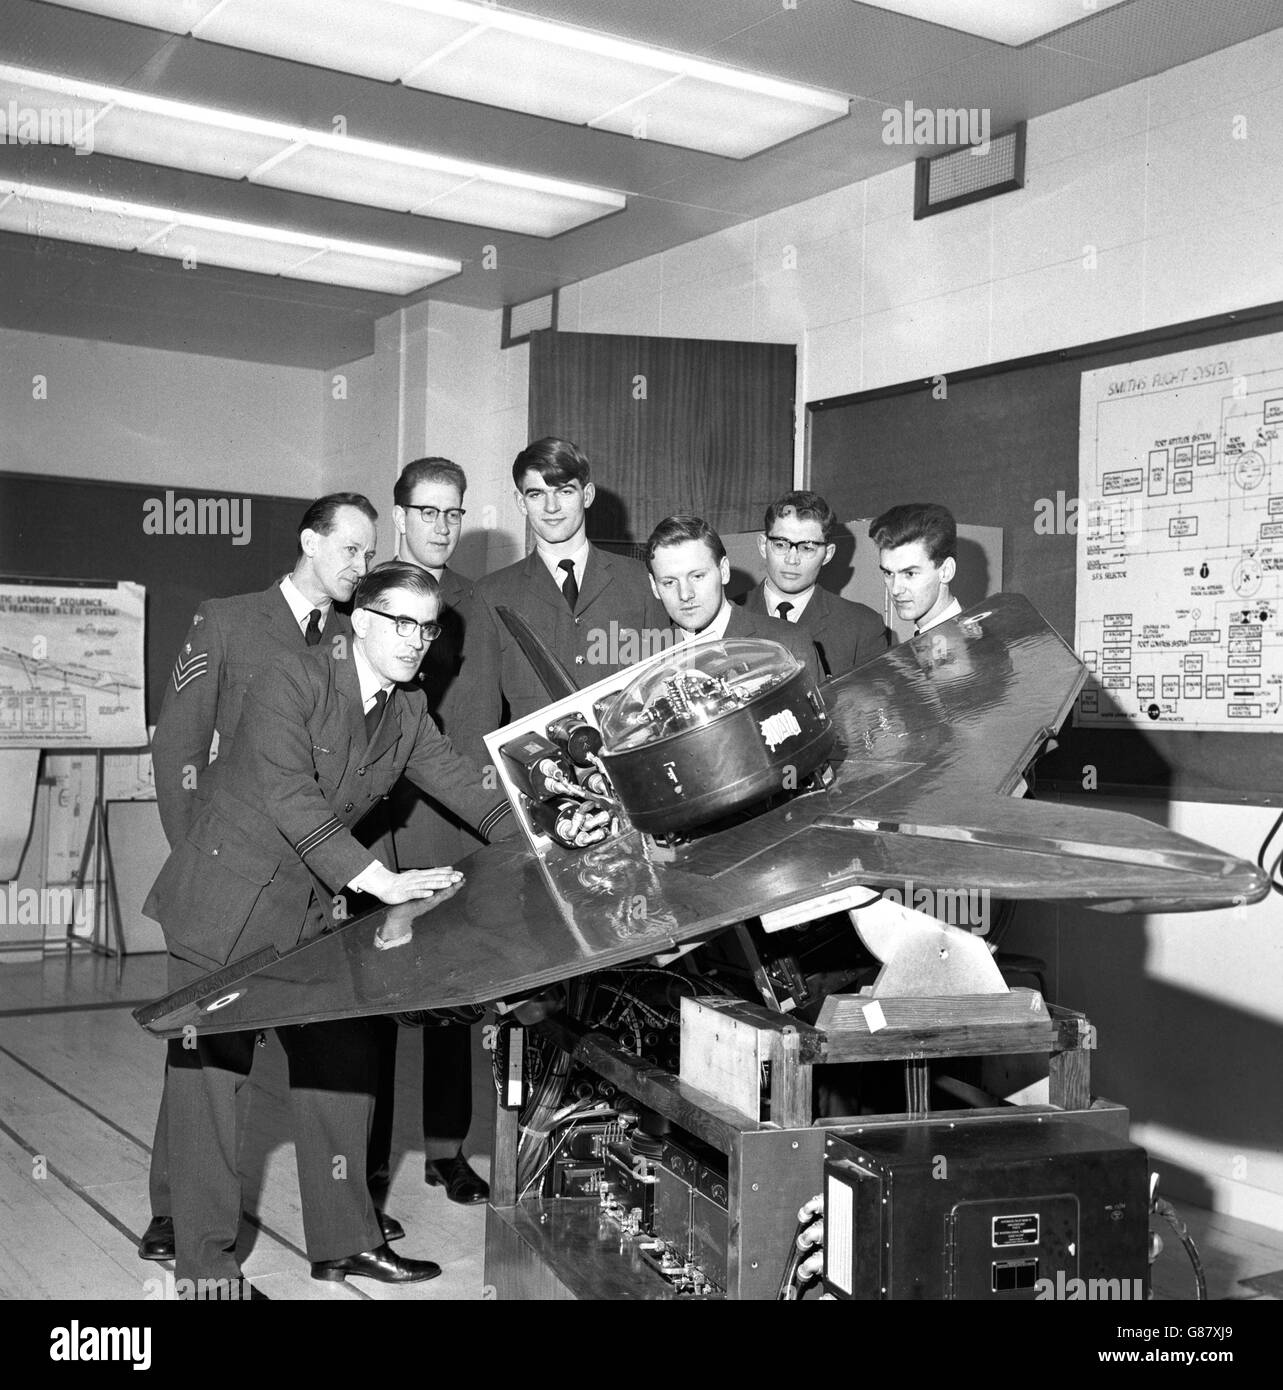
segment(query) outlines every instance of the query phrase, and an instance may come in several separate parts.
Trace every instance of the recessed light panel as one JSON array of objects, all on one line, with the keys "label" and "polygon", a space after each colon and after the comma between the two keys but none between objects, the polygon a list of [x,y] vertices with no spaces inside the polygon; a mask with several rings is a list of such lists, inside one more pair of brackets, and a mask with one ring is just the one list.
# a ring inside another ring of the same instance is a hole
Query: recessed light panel
[{"label": "recessed light panel", "polygon": [[[66,5],[215,42],[580,125],[586,125],[741,158],[848,114],[849,99],[840,94],[702,60],[683,54],[464,0],[229,0],[208,4],[201,0],[168,7],[153,0],[59,0]],[[621,109],[643,100],[648,103],[642,128]]]},{"label": "recessed light panel", "polygon": [[412,148],[356,139],[244,116],[239,113],[166,100],[72,78],[0,65],[0,112],[62,113],[56,122],[33,120],[36,137],[71,144],[83,153],[97,152],[324,197],[543,237],[553,236],[626,207],[626,197],[613,191],[435,155]]},{"label": "recessed light panel", "polygon": [[68,190],[0,180],[0,230],[127,250],[178,259],[192,268],[208,264],[405,296],[461,272],[459,261],[390,248],[309,235],[272,227],[186,213]]},{"label": "recessed light panel", "polygon": [[1012,46],[1024,45],[1127,0],[862,0],[863,3]]}]

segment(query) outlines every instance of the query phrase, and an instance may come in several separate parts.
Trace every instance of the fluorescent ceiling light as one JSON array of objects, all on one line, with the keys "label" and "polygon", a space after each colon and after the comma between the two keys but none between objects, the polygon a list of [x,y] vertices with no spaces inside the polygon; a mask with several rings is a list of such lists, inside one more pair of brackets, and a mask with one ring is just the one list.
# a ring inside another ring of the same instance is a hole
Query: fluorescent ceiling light
[{"label": "fluorescent ceiling light", "polygon": [[58,0],[74,7],[211,41],[491,105],[741,159],[849,113],[847,97],[666,50],[461,0],[196,0]]},{"label": "fluorescent ceiling light", "polygon": [[[236,112],[191,105],[47,73],[0,65],[0,121],[15,125],[8,138],[23,138],[22,114],[47,114],[42,138],[77,144],[77,148],[336,199],[548,238],[626,207],[624,195],[602,189],[438,156],[407,147],[379,143],[244,116]],[[49,121],[48,113],[63,113],[62,119]]]},{"label": "fluorescent ceiling light", "polygon": [[184,260],[188,265],[208,264],[405,296],[461,272],[460,261],[219,218],[215,218],[0,178],[0,231],[78,242]]},{"label": "fluorescent ceiling light", "polygon": [[1021,46],[1127,0],[860,0],[866,4],[1013,46]]}]

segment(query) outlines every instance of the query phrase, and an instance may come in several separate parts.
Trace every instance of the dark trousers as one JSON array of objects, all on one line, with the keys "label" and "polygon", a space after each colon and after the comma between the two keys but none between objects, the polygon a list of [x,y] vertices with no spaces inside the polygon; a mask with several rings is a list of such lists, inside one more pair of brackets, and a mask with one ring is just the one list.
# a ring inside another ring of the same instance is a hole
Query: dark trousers
[{"label": "dark trousers", "polygon": [[[472,1026],[452,1023],[442,1026],[427,1026],[421,1030],[423,1051],[422,1110],[424,1152],[426,1160],[445,1159],[460,1153],[472,1121]],[[395,1091],[396,1052],[400,1027],[391,1017],[371,1021],[379,1026],[379,1070],[374,1119],[369,1148],[370,1183],[377,1197],[390,1180]]]},{"label": "dark trousers", "polygon": [[[378,1247],[383,1239],[366,1181],[366,1158],[378,1076],[377,1034],[366,1019],[278,1028],[289,1066],[290,1096],[307,1254],[311,1261],[335,1259]],[[235,1101],[254,1059],[255,1033],[233,1032],[169,1042],[163,1112],[166,1121],[169,1179],[175,1228],[176,1276],[180,1279],[236,1279],[240,1273],[233,1252],[241,1215],[241,1186],[238,1164],[240,1137]],[[205,972],[171,955],[169,986],[174,991]]]}]

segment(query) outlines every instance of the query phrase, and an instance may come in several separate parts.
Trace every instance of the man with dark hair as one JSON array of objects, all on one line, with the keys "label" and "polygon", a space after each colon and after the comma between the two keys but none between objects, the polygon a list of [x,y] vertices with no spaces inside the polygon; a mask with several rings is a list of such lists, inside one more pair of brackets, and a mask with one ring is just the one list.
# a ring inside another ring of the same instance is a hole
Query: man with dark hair
[{"label": "man with dark hair", "polygon": [[833,539],[837,523],[831,508],[823,497],[811,491],[788,491],[768,507],[758,546],[766,568],[766,578],[743,599],[746,611],[780,618],[802,628],[814,643],[824,671],[829,678],[837,678],[888,649],[889,637],[881,617],[873,609],[831,593],[818,584],[820,572],[833,558],[836,548]]},{"label": "man with dark hair", "polygon": [[512,471],[518,506],[535,536],[535,549],[523,560],[477,580],[468,609],[461,671],[442,704],[444,722],[462,748],[484,760],[483,734],[542,708],[551,699],[534,669],[495,612],[502,605],[524,617],[581,688],[618,671],[653,649],[668,622],[649,587],[644,567],[635,560],[601,550],[587,540],[586,517],[595,492],[587,456],[572,442],[545,436],[518,453]]},{"label": "man with dark hair", "polygon": [[[163,924],[174,990],[223,965],[268,947],[283,951],[326,930],[345,889],[372,894],[388,905],[425,898],[460,881],[457,871],[437,867],[396,873],[360,844],[351,831],[404,774],[487,835],[512,833],[506,797],[485,788],[478,768],[455,752],[435,727],[421,693],[406,689],[437,630],[439,598],[433,577],[416,565],[390,561],[365,574],[353,593],[352,633],[301,652],[286,652],[248,689],[236,738],[211,794],[162,870],[143,910]],[[440,1273],[433,1262],[401,1259],[387,1245],[365,1182],[365,1157],[377,1078],[377,1037],[365,1018],[277,1029],[288,1058],[305,1232],[313,1278],[338,1281],[353,1275],[391,1283],[417,1282]],[[229,1283],[241,1278],[233,1251],[240,1215],[236,1089],[250,1067],[253,1034],[205,1034],[170,1044],[169,1140],[178,1279]]]},{"label": "man with dark hair", "polygon": [[650,573],[651,587],[684,641],[707,635],[732,639],[766,639],[782,644],[819,682],[821,673],[814,645],[806,635],[780,619],[757,614],[728,602],[724,591],[730,577],[730,566],[721,537],[706,521],[691,514],[678,514],[661,520],[645,543],[644,554]]},{"label": "man with dark hair", "polygon": [[872,522],[868,533],[879,551],[879,563],[886,587],[899,616],[915,623],[915,636],[960,614],[963,609],[949,589],[956,572],[957,537],[955,517],[940,504],[912,503],[891,507]]},{"label": "man with dark hair", "polygon": [[[362,494],[336,492],[315,500],[298,523],[298,551],[293,571],[263,592],[206,600],[196,611],[167,686],[151,747],[158,808],[170,850],[182,844],[229,758],[246,693],[283,651],[298,650],[352,631],[347,617],[333,607],[348,601],[374,555],[376,510]],[[173,1258],[174,1241],[167,1153],[166,1097],[163,1092],[153,1147],[149,1182],[152,1218],[139,1244],[139,1256],[153,1261]],[[399,1235],[399,1225],[388,1218],[389,1231]]]},{"label": "man with dark hair", "polygon": [[[459,672],[463,634],[463,608],[471,600],[473,583],[448,566],[461,537],[467,479],[463,469],[449,459],[432,456],[412,461],[403,468],[394,490],[394,518],[401,556],[431,574],[440,589],[439,637],[431,644],[415,679],[439,725],[442,699]],[[462,1151],[472,1120],[472,1027],[459,1021],[423,1027],[422,1116],[426,1183],[443,1186],[449,1199],[462,1204],[482,1203],[489,1195],[488,1183],[472,1169]],[[391,818],[399,867],[452,865],[482,843],[468,828],[402,779],[392,796]],[[391,1024],[371,1146],[371,1169],[386,1182],[390,1173],[391,1134],[398,1027]]]}]

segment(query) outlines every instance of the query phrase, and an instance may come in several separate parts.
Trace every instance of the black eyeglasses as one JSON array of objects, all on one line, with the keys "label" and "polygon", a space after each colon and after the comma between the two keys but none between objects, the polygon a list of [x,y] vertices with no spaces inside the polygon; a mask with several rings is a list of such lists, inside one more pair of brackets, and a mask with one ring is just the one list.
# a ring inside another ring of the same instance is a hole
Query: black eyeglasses
[{"label": "black eyeglasses", "polygon": [[418,512],[425,525],[434,526],[443,515],[449,528],[458,527],[466,513],[466,509],[460,508],[441,509],[433,506],[409,504],[405,510]]},{"label": "black eyeglasses", "polygon": [[825,549],[825,542],[806,541],[794,542],[781,537],[766,536],[766,540],[774,553],[780,556],[784,556],[791,550],[795,550],[802,556],[806,558],[812,558]]},{"label": "black eyeglasses", "polygon": [[393,615],[378,609],[366,607],[365,611],[381,616],[393,622],[398,636],[406,639],[419,635],[426,646],[439,637],[442,630],[440,624],[434,621],[421,623],[407,615]]}]

